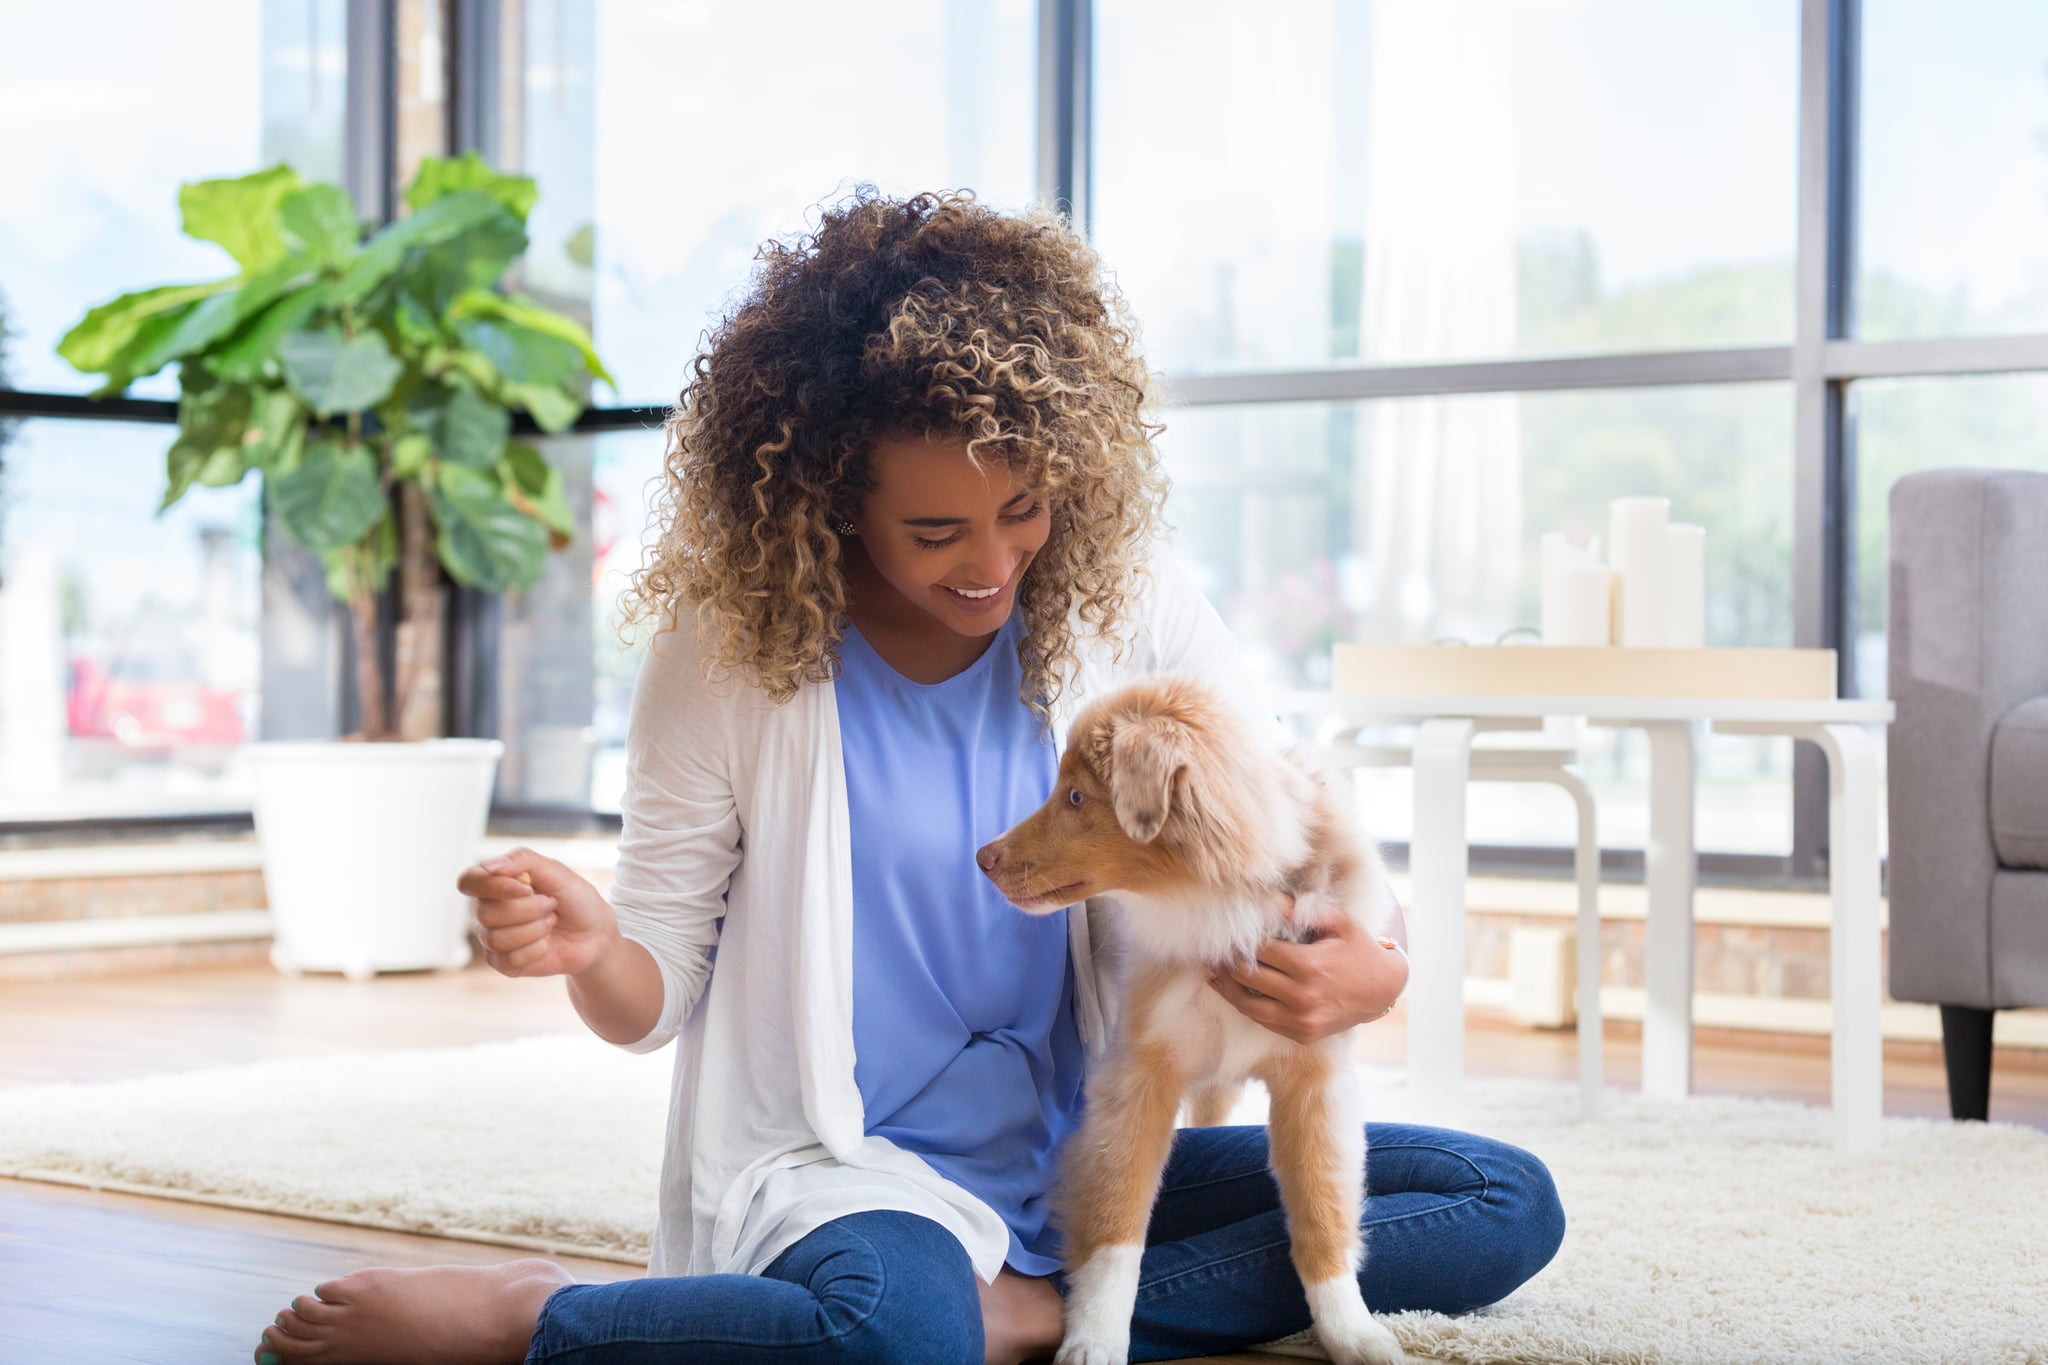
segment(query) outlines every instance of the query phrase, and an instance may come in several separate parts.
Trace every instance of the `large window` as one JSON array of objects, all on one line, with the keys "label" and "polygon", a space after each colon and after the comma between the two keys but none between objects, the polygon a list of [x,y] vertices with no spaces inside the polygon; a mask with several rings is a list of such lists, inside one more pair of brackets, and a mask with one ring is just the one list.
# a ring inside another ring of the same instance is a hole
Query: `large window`
[{"label": "large window", "polygon": [[[510,805],[609,810],[620,790],[624,717],[639,654],[616,636],[617,594],[639,558],[663,441],[656,425],[707,334],[743,290],[759,243],[813,226],[809,211],[867,181],[889,192],[968,187],[995,205],[1069,201],[1132,305],[1151,365],[1165,373],[1176,542],[1272,682],[1319,685],[1334,640],[1492,639],[1535,620],[1537,538],[1546,530],[1599,533],[1611,497],[1660,491],[1708,531],[1709,643],[1842,648],[1858,691],[1883,687],[1882,508],[1896,474],[1937,461],[2038,465],[2048,405],[2048,9],[2001,0],[1485,0],[1297,0],[1277,8],[1204,0],[911,0],[889,5],[731,0],[221,0],[202,33],[160,4],[0,2],[0,323],[11,331],[0,409],[19,429],[0,487],[0,563],[59,591],[61,660],[93,651],[133,597],[64,587],[73,505],[49,483],[52,467],[161,442],[162,431],[71,422],[83,382],[49,352],[82,309],[124,289],[226,268],[176,233],[175,184],[287,159],[312,176],[377,178],[375,151],[396,142],[400,167],[445,141],[535,175],[540,191],[521,288],[588,321],[620,384],[549,448],[589,526],[535,588],[462,625],[491,667],[481,717],[509,742],[499,797]],[[1703,761],[1702,847],[1791,857],[1789,871],[1818,873],[1827,828],[1824,773],[1781,741],[1714,740]],[[1611,841],[1637,842],[1642,757],[1624,737],[1590,759]],[[1500,788],[1474,792],[1480,842],[1562,843],[1565,819]],[[183,534],[188,564],[253,564],[138,505],[129,537]],[[66,772],[100,740],[63,730]]]},{"label": "large window", "polygon": [[[1394,399],[1354,404],[1278,403],[1173,412],[1162,446],[1174,483],[1175,546],[1238,636],[1252,667],[1274,686],[1326,686],[1335,642],[1492,641],[1539,624],[1537,549],[1544,531],[1604,535],[1608,501],[1618,490],[1671,497],[1674,517],[1708,525],[1708,644],[1783,648],[1793,643],[1790,586],[1783,569],[1791,548],[1790,390],[1781,384]],[[1782,740],[1717,739],[1704,754],[1698,811],[1701,845],[1722,851],[1784,856],[1792,846],[1790,745]],[[1648,753],[1638,735],[1590,732],[1587,767],[1599,795],[1603,839],[1618,847],[1639,846],[1647,828]],[[1504,786],[1480,786],[1471,794],[1474,841],[1517,846],[1569,844],[1574,823],[1570,804]],[[1405,774],[1383,773],[1368,783],[1378,837],[1406,838],[1409,806]]]},{"label": "large window", "polygon": [[[164,420],[113,420],[75,400],[95,383],[54,354],[58,339],[92,307],[132,289],[225,276],[236,268],[224,251],[180,233],[179,184],[290,162],[306,179],[343,179],[347,53],[344,0],[217,0],[197,23],[192,7],[124,0],[53,4],[0,0],[0,337],[6,361],[0,377],[0,823],[246,811],[240,745],[260,734],[260,491],[254,482],[226,490],[197,489],[159,516],[173,427]],[[131,398],[174,397],[176,378],[167,373],[133,386]],[[77,416],[9,419],[23,408]]]},{"label": "large window", "polygon": [[6,451],[6,542],[0,546],[0,817],[0,822],[247,809],[249,787],[239,767],[240,746],[258,733],[260,514],[255,486],[196,490],[159,517],[165,433],[154,424],[45,420],[20,422]]},{"label": "large window", "polygon": [[1787,343],[1791,334],[1798,6],[1782,0],[1642,4],[1635,0],[1470,5],[1411,0],[1306,0],[1277,8],[1212,0],[1096,0],[1094,229],[1144,322],[1153,363],[1177,371],[1456,359]]},{"label": "large window", "polygon": [[2048,5],[1997,0],[1862,0],[1861,142],[1856,331],[1861,338],[1884,339],[2048,330]]},{"label": "large window", "polygon": [[543,194],[532,215],[527,284],[559,307],[589,309],[598,348],[618,378],[620,404],[673,402],[688,362],[767,238],[801,232],[813,207],[868,181],[894,193],[966,187],[997,206],[1021,206],[1034,197],[1034,5],[1028,0],[913,0],[881,6],[818,0],[772,5],[735,0],[674,4],[619,0],[527,0],[512,30],[520,55],[506,74],[500,158],[537,177]]},{"label": "large window", "polygon": [[507,600],[501,615],[497,728],[508,744],[497,793],[502,804],[617,813],[625,784],[624,746],[632,692],[648,631],[622,629],[620,601],[649,538],[662,474],[663,432],[622,430],[552,439],[546,446],[548,458],[564,472],[565,495],[582,516],[589,532],[551,558],[540,584]]},{"label": "large window", "polygon": [[[209,0],[201,23],[189,7],[142,0],[99,0],[61,4],[0,0],[0,279],[0,314],[12,335],[9,379],[17,390],[79,393],[94,385],[53,353],[59,337],[91,307],[127,290],[231,274],[235,267],[222,249],[179,232],[178,186],[187,180],[238,175],[287,160],[307,179],[342,179],[345,55],[342,0]],[[175,378],[167,375],[134,386],[136,397],[174,396]]]}]

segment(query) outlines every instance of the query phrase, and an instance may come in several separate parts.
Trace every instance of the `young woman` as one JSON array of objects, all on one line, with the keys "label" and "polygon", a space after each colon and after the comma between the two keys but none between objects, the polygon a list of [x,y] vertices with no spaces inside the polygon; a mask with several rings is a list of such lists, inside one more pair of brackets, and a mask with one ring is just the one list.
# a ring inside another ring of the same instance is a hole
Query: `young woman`
[{"label": "young woman", "polygon": [[[1238,686],[1234,644],[1202,596],[1153,552],[1165,488],[1142,409],[1148,379],[1118,297],[1088,247],[1051,214],[1002,215],[962,197],[861,195],[829,212],[809,237],[766,247],[751,291],[709,339],[673,417],[659,541],[629,600],[629,615],[661,626],[635,689],[618,877],[608,899],[559,863],[523,850],[465,872],[488,962],[504,975],[566,977],[572,1003],[600,1038],[640,1053],[681,1041],[649,1277],[579,1285],[549,1262],[355,1272],[298,1298],[263,1335],[258,1360],[547,1362],[736,1361],[1016,1361],[1051,1353],[1061,1334],[1059,1251],[1045,1205],[1060,1140],[1075,1127],[1088,1058],[1103,1045],[1105,992],[1084,907],[1037,919],[1011,909],[974,867],[973,850],[1045,799],[1065,724],[1086,697],[1136,672],[1176,669]],[[1548,1171],[1527,1152],[1455,1131],[1373,1123],[1363,1290],[1372,1309],[1460,1311],[1500,1299],[1549,1262],[1565,1225]],[[1260,1128],[1207,1128],[1178,1135],[1151,1227],[1131,1344],[1137,1360],[1209,1353],[1282,1337],[1308,1324]],[[1215,986],[1252,1019],[1301,1041],[1385,1014],[1406,982],[1405,958],[1362,934],[1269,949]]]}]

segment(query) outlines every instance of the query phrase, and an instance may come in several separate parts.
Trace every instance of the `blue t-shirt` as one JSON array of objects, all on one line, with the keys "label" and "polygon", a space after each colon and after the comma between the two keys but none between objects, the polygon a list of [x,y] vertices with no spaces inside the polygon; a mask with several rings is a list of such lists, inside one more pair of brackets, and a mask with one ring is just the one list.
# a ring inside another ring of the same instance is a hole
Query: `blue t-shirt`
[{"label": "blue t-shirt", "polygon": [[1020,696],[1022,676],[1015,649],[1021,624],[1014,614],[981,657],[960,674],[930,686],[905,679],[849,625],[840,653],[836,692],[850,812],[853,889],[853,1032],[866,1132],[888,1138],[988,1204],[1010,1227],[1009,1265],[1026,1274],[1046,1274],[1060,1268],[1046,1199],[1056,1149],[1077,1123],[1084,1056],[1077,1027],[1066,912],[1028,917],[1005,900],[974,864],[974,851],[1043,804],[1056,774],[1056,752]]}]

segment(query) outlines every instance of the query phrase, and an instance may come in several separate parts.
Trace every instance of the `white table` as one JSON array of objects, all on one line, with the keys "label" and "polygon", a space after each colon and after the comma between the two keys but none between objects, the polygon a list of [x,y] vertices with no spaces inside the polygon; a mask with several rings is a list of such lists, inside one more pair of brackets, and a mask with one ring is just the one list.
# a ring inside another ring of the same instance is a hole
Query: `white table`
[{"label": "white table", "polygon": [[1692,1085],[1696,754],[1707,731],[1812,740],[1826,756],[1829,774],[1832,1040],[1832,1096],[1837,1150],[1850,1154],[1876,1149],[1882,1108],[1878,753],[1865,727],[1893,719],[1891,702],[1470,694],[1410,696],[1296,692],[1286,699],[1290,711],[1336,717],[1355,724],[1416,723],[1414,830],[1410,846],[1408,1053],[1411,1085],[1420,1100],[1443,1112],[1455,1110],[1465,1068],[1463,982],[1466,957],[1467,785],[1474,729],[1538,725],[1547,717],[1582,717],[1595,726],[1644,729],[1651,751],[1651,810],[1645,869],[1647,899],[1642,1074],[1644,1093],[1669,1099],[1686,1096]]}]

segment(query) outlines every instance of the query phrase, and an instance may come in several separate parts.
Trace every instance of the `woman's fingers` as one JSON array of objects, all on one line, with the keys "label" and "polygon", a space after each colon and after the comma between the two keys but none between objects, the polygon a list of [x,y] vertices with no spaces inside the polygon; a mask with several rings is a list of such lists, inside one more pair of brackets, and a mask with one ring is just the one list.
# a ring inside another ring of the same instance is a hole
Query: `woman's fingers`
[{"label": "woman's fingers", "polygon": [[488,872],[476,865],[464,870],[458,878],[457,888],[465,894],[482,900],[499,900],[535,894],[531,883],[505,874]]},{"label": "woman's fingers", "polygon": [[458,886],[470,895],[482,894],[472,886],[519,882],[529,889],[540,883],[545,890],[559,880],[558,873],[567,871],[557,861],[521,846],[501,855],[482,860],[464,869],[458,878]]},{"label": "woman's fingers", "polygon": [[1287,1006],[1294,1007],[1299,1005],[1300,987],[1296,980],[1283,972],[1261,961],[1255,960],[1249,963],[1239,963],[1223,969],[1225,978],[1245,990],[1278,1001]]},{"label": "woman's fingers", "polygon": [[552,946],[548,935],[545,934],[534,942],[501,956],[506,968],[516,971],[542,959],[551,951]]},{"label": "woman's fingers", "polygon": [[508,954],[546,938],[552,930],[555,921],[551,915],[506,927],[481,929],[477,936],[488,952]]},{"label": "woman's fingers", "polygon": [[501,928],[533,921],[555,912],[556,904],[554,897],[529,894],[516,899],[479,901],[475,913],[478,923],[487,928]]}]

